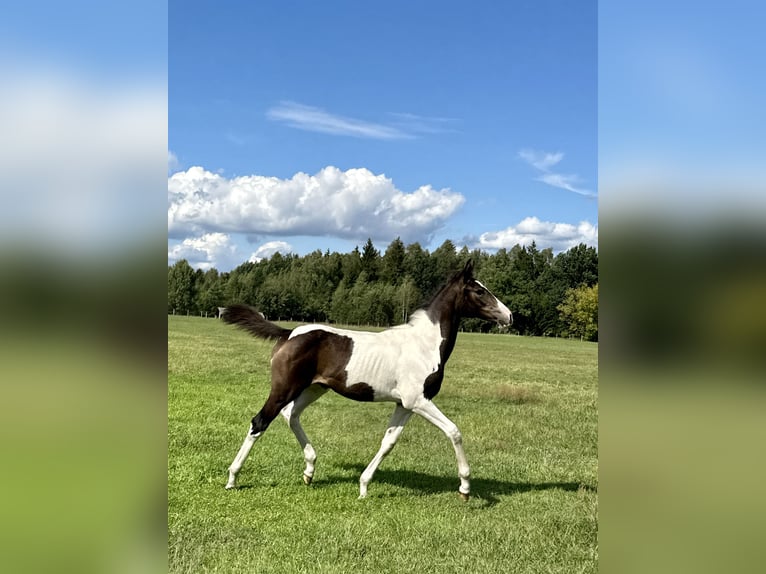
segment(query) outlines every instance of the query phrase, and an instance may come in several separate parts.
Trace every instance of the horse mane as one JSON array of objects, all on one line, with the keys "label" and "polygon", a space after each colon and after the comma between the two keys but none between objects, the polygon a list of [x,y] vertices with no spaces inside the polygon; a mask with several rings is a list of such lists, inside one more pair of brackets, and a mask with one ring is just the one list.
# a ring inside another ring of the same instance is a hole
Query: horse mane
[{"label": "horse mane", "polygon": [[454,285],[465,273],[465,269],[460,269],[452,274],[448,280],[443,284],[440,287],[432,296],[425,300],[425,302],[417,307],[413,313],[416,311],[427,311],[432,305],[443,293]]}]

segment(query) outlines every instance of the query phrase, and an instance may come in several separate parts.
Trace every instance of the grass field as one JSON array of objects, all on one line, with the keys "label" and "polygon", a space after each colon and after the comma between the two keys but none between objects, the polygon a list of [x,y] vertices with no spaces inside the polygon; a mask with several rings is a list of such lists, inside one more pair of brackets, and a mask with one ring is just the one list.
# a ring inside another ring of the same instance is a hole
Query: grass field
[{"label": "grass field", "polygon": [[472,475],[471,500],[460,501],[454,451],[443,433],[417,416],[411,419],[397,445],[375,475],[365,500],[358,500],[358,477],[379,446],[394,405],[385,403],[357,403],[329,393],[303,413],[303,425],[319,455],[313,484],[307,487],[302,482],[303,454],[283,418],[279,417],[255,446],[238,479],[239,489],[225,491],[226,470],[239,447],[252,418],[268,395],[270,342],[258,340],[216,319],[168,317],[168,564],[170,572],[355,573],[427,573],[593,572],[597,571],[597,344],[566,340],[460,333],[436,405],[461,428]]}]

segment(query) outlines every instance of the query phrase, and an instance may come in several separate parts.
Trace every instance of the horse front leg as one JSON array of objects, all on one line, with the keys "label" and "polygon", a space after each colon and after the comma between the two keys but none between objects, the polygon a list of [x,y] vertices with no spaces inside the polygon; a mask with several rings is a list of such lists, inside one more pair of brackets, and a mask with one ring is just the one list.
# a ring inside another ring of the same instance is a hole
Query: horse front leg
[{"label": "horse front leg", "polygon": [[462,441],[462,435],[457,426],[438,409],[434,403],[427,399],[423,398],[416,403],[416,405],[412,410],[442,430],[450,440],[454,448],[457,460],[458,474],[460,480],[459,493],[462,499],[466,502],[469,498],[470,492],[470,469],[464,451]]}]

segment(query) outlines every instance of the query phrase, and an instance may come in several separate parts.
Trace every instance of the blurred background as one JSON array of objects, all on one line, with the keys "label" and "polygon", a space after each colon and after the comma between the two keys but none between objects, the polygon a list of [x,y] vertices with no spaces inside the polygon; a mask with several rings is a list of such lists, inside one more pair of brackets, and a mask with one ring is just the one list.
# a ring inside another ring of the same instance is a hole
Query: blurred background
[{"label": "blurred background", "polygon": [[0,25],[0,297],[3,303],[0,324],[0,446],[4,456],[0,471],[0,550],[4,572],[143,572],[166,571],[166,344],[163,293],[167,156],[167,5],[163,2],[108,3],[76,0],[64,3],[37,1],[4,5]]},{"label": "blurred background", "polygon": [[[121,5],[76,0],[68,3],[30,2],[4,7],[0,28],[0,291],[3,303],[0,325],[0,443],[5,459],[0,471],[0,541],[5,571],[148,572],[166,570],[166,341],[164,268],[167,156],[167,3],[142,1]],[[759,3],[736,0],[715,6],[689,2],[599,3],[599,174],[601,319],[600,340],[600,568],[605,572],[756,572],[766,561],[762,540],[766,519],[764,444],[766,440],[766,195],[763,188],[766,145],[764,139],[762,9]]]},{"label": "blurred background", "polygon": [[766,152],[762,65],[766,51],[759,37],[765,9],[757,3],[737,0],[724,4],[685,2],[599,3],[599,191],[601,303],[599,371],[599,420],[600,568],[606,572],[757,572],[766,562],[761,533],[766,530],[766,500],[760,490],[765,481],[766,405],[766,195],[763,184]]}]

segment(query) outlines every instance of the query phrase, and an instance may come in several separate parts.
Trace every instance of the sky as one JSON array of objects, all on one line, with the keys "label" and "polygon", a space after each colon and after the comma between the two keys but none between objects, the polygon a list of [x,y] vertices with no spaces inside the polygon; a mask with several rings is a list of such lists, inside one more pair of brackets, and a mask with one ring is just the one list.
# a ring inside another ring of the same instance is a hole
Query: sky
[{"label": "sky", "polygon": [[735,218],[755,213],[763,214],[766,202],[763,186],[766,157],[766,115],[763,111],[764,76],[762,72],[766,46],[761,39],[765,12],[763,3],[752,0],[734,0],[724,3],[702,3],[689,0],[647,0],[641,3],[599,2],[598,96],[600,212],[605,222],[612,221],[611,214],[623,215],[650,210],[673,220],[707,219],[722,220],[722,212],[732,212]]},{"label": "sky", "polygon": [[303,255],[314,250],[348,252],[371,238],[381,253],[394,238],[432,250],[450,238],[456,245],[493,251],[533,242],[559,252],[579,243],[597,245],[597,15],[595,2],[394,2],[383,3],[334,2],[169,2],[168,55],[168,264],[185,257],[195,268],[229,270],[244,262],[271,256],[275,251]]},{"label": "sky", "polygon": [[107,3],[94,0],[71,0],[66,3],[38,0],[4,5],[0,27],[0,256],[9,252],[14,259],[36,259],[41,253],[62,266],[103,265],[103,260],[116,261],[154,241],[162,244],[167,229],[162,213],[166,191],[167,123],[167,5],[153,0],[138,0],[128,3]]},{"label": "sky", "polygon": [[763,214],[764,130],[762,61],[762,4],[749,0],[707,6],[693,1],[600,2],[597,28],[595,3],[426,3],[290,3],[289,10],[274,3],[170,3],[145,0],[122,4],[77,0],[66,4],[46,1],[9,4],[0,21],[0,168],[0,237],[4,246],[37,243],[59,256],[111,251],[116,244],[166,239],[169,262],[184,255],[198,266],[232,267],[254,256],[266,256],[277,245],[301,254],[315,249],[347,251],[372,237],[380,250],[397,235],[433,250],[445,239],[489,250],[519,241],[562,249],[581,238],[590,244],[611,211],[636,213],[649,208],[684,220],[694,209],[714,217],[733,206],[737,215]]}]

